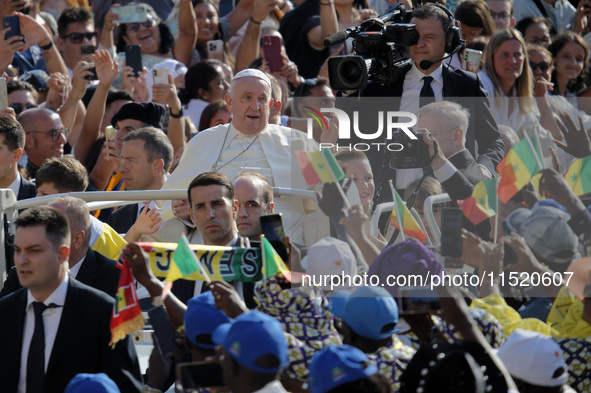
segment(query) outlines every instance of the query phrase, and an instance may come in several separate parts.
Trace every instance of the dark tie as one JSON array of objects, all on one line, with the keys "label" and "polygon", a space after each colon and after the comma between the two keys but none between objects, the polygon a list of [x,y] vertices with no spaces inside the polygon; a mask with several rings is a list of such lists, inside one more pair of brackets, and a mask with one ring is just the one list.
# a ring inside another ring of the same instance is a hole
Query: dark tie
[{"label": "dark tie", "polygon": [[419,101],[420,107],[422,107],[428,104],[435,102],[435,95],[433,90],[431,86],[431,82],[433,81],[433,77],[429,76],[422,77],[424,83],[422,88],[420,92],[420,97]]},{"label": "dark tie", "polygon": [[32,304],[34,309],[35,319],[35,326],[29,350],[27,364],[26,383],[27,393],[42,393],[45,376],[45,341],[44,326],[42,314],[47,308],[59,307],[53,303],[48,306],[40,302],[33,302]]}]

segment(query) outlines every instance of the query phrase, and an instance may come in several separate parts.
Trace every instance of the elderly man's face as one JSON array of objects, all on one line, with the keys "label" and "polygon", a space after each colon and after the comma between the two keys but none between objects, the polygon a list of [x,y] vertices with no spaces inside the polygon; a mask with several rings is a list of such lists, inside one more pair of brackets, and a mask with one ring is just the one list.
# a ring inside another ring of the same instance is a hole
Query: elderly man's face
[{"label": "elderly man's face", "polygon": [[255,135],[262,131],[267,125],[269,116],[270,108],[273,104],[273,100],[270,93],[270,87],[266,82],[259,78],[253,77],[243,77],[233,82],[234,86],[231,94],[227,94],[225,97],[229,109],[232,114],[232,125],[239,131],[244,134],[251,135]]},{"label": "elderly man's face", "polygon": [[456,150],[454,134],[458,129],[450,125],[448,121],[445,120],[445,114],[438,110],[429,111],[421,115],[419,119],[418,126],[422,131],[427,130],[431,133],[437,142],[441,151],[446,157],[450,157]]}]

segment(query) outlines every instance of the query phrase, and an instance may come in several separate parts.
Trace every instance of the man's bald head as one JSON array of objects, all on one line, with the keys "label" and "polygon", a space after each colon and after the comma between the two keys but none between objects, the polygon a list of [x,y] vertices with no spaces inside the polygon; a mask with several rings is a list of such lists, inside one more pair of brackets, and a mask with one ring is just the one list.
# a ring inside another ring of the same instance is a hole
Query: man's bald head
[{"label": "man's bald head", "polygon": [[39,128],[38,124],[49,120],[55,119],[59,119],[59,115],[55,112],[45,108],[33,108],[24,111],[19,115],[17,119],[22,126],[26,133],[30,131],[34,131]]}]

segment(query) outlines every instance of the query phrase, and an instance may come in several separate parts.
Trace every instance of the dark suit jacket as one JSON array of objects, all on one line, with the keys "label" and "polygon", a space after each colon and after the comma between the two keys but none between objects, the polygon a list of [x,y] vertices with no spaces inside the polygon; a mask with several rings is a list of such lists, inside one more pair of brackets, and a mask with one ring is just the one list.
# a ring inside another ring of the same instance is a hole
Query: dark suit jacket
[{"label": "dark suit jacket", "polygon": [[[114,298],[116,293],[120,274],[120,270],[115,266],[116,262],[89,248],[89,249],[78,273],[76,279],[84,284],[88,285],[105,293]],[[9,272],[1,292],[0,297],[1,298],[21,288],[15,267],[13,267]]]},{"label": "dark suit jacket", "polygon": [[[478,76],[445,64],[442,70],[444,84],[442,94],[445,99],[456,102],[469,110],[471,114],[470,124],[466,134],[466,147],[474,158],[475,154],[475,140],[478,144],[478,158],[477,163],[483,165],[492,173],[496,173],[496,166],[502,159],[504,155],[504,145],[496,123],[489,109],[489,103]],[[367,154],[373,171],[376,185],[376,204],[392,200],[391,194],[388,188],[388,180],[395,177],[395,171],[388,168],[389,158],[384,154]],[[360,94],[365,97],[392,97],[387,100],[381,100],[376,105],[383,105],[379,109],[393,111],[398,110],[403,90],[404,76],[401,76],[393,85],[385,86],[374,85],[370,83]],[[374,142],[360,139],[352,133],[351,143],[363,143]],[[366,133],[378,127],[368,126]],[[379,140],[375,142],[392,142]],[[372,108],[376,113],[378,108]],[[352,105],[345,102],[345,106]],[[380,151],[385,152],[385,148]]]},{"label": "dark suit jacket", "polygon": [[[110,338],[110,321],[115,300],[104,293],[79,282],[69,277],[68,289],[58,330],[47,368],[44,392],[63,392],[71,379],[78,373],[96,373],[103,372],[113,379],[122,392],[141,392],[142,382],[138,361],[133,342],[129,337],[117,343],[114,349],[109,346]],[[21,363],[22,335],[26,315],[27,289],[21,289],[0,300],[0,344],[3,353],[0,357],[0,377],[3,392],[12,393],[17,391]]]},{"label": "dark suit jacket", "polygon": [[36,187],[34,182],[30,180],[28,180],[21,176],[21,181],[20,185],[17,199],[20,200],[28,199],[33,198],[36,196],[37,192]]},{"label": "dark suit jacket", "polygon": [[466,150],[465,150],[452,156],[449,160],[456,168],[458,171],[449,179],[441,183],[444,190],[450,197],[453,201],[470,197],[474,188],[477,183],[486,179],[480,170],[472,155]]},{"label": "dark suit jacket", "polygon": [[[466,149],[450,157],[449,160],[458,170],[451,178],[441,183],[443,190],[449,195],[453,205],[457,207],[456,201],[470,197],[474,188],[477,183],[486,179],[480,170],[472,155]],[[491,228],[488,219],[475,226],[463,215],[463,222],[462,226],[467,230],[471,232],[476,233],[483,239],[488,240]]]},{"label": "dark suit jacket", "polygon": [[116,230],[119,234],[127,233],[130,228],[135,223],[138,212],[138,204],[134,204],[121,207],[115,211],[111,213],[108,219],[108,224]]},{"label": "dark suit jacket", "polygon": [[[474,141],[478,141],[478,163],[488,168],[492,174],[496,173],[496,166],[502,159],[504,155],[504,145],[496,123],[489,109],[489,103],[479,78],[476,74],[465,71],[443,63],[442,71],[444,84],[442,94],[444,98],[459,103],[470,111],[471,117],[469,128],[466,134],[466,147],[474,157],[475,155]],[[361,94],[370,97],[402,97],[404,77],[401,78],[391,86],[381,86],[369,85]],[[475,99],[477,97],[482,99]]]}]

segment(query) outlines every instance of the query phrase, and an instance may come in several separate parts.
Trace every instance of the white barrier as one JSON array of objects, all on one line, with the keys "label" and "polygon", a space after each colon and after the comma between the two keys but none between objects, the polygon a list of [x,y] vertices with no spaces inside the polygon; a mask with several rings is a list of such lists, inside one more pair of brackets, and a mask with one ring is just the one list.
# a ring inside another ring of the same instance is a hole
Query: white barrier
[{"label": "white barrier", "polygon": [[[136,203],[139,201],[158,200],[187,199],[187,189],[167,190],[121,191],[78,192],[59,194],[46,196],[19,201],[17,201],[14,192],[9,189],[0,189],[0,229],[3,229],[6,218],[10,224],[9,231],[14,234],[14,228],[13,223],[18,211],[35,206],[48,204],[53,200],[62,196],[72,196],[82,199],[86,201],[90,210],[102,209]],[[316,200],[314,192],[309,190],[293,189],[278,187],[273,187],[273,192],[274,198],[282,198],[289,197],[294,198]],[[0,230],[0,290],[6,278],[6,263],[5,234],[4,230]]]}]

